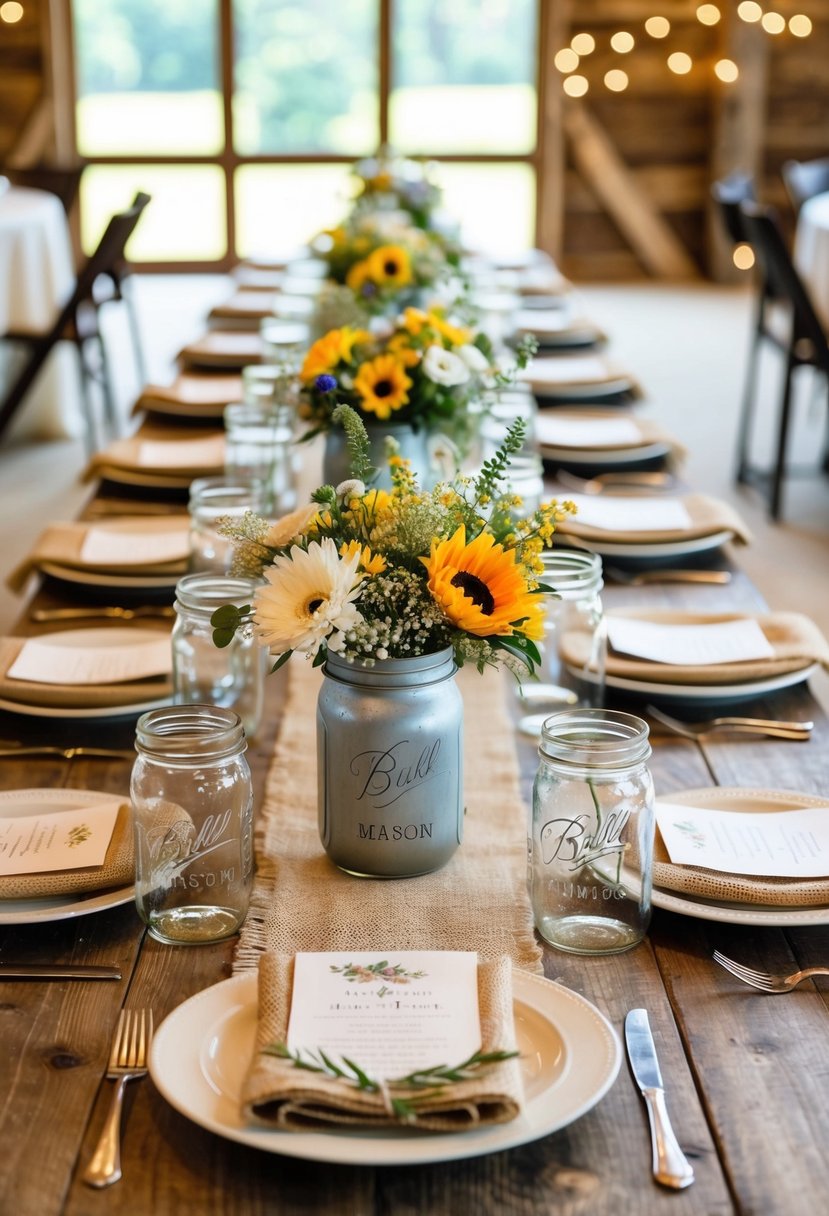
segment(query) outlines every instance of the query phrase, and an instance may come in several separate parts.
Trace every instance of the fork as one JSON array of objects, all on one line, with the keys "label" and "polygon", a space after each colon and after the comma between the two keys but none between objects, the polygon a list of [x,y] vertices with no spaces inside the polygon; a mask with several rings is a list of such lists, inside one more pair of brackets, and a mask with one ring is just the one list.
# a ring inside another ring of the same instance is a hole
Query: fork
[{"label": "fork", "polygon": [[684,583],[726,585],[731,581],[731,572],[723,570],[697,569],[656,569],[635,573],[625,571],[614,566],[604,565],[604,572],[615,582],[630,586],[639,586],[655,583]]},{"label": "fork", "polygon": [[700,722],[686,722],[677,720],[652,705],[646,705],[645,713],[675,733],[689,739],[696,739],[718,730],[723,730],[741,733],[754,734],[791,740],[806,741],[810,739],[813,726],[813,721],[780,721],[740,717],[720,717]]},{"label": "fork", "polygon": [[140,606],[133,608],[126,608],[118,606],[71,607],[48,609],[36,609],[31,612],[30,619],[35,622],[46,622],[77,619],[108,618],[131,620],[146,617],[173,618],[175,614],[173,606]]},{"label": "fork", "polygon": [[119,1180],[122,1175],[120,1159],[120,1126],[124,1092],[127,1081],[144,1077],[148,1072],[147,1057],[153,1033],[153,1010],[137,1010],[122,1010],[113,1038],[106,1078],[115,1082],[108,1113],[94,1154],[83,1176],[83,1181],[93,1187],[102,1188]]},{"label": "fork", "polygon": [[674,479],[671,474],[663,472],[608,472],[598,474],[586,480],[578,477],[564,469],[557,469],[555,476],[563,485],[587,494],[600,494],[604,492],[627,488],[632,491],[641,490],[656,490],[669,489],[674,486]]},{"label": "fork", "polygon": [[750,968],[738,963],[716,950],[713,955],[713,959],[726,970],[745,983],[762,991],[770,993],[778,993],[789,992],[804,979],[817,975],[829,975],[829,968],[817,966],[798,970],[789,975],[770,974]]},{"label": "fork", "polygon": [[124,750],[90,746],[76,746],[62,747],[55,745],[25,744],[17,740],[0,739],[0,757],[35,756],[58,756],[68,760],[78,757],[89,757],[115,759],[135,759],[134,750]]}]

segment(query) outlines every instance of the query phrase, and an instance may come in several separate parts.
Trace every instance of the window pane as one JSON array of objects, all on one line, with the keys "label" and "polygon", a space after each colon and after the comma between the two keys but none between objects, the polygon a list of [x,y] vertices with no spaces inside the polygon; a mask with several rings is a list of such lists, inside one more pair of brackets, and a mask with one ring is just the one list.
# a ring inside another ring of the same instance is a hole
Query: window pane
[{"label": "window pane", "polygon": [[236,59],[233,110],[235,149],[242,154],[305,152],[326,152],[347,155],[363,155],[375,148],[379,139],[377,87],[377,2],[369,0],[234,0]]},{"label": "window pane", "polygon": [[478,165],[441,163],[437,179],[444,189],[444,209],[460,221],[463,241],[466,246],[502,255],[515,253],[532,247],[535,242],[535,173],[531,167],[519,164],[499,165]]},{"label": "window pane", "polygon": [[218,0],[73,0],[78,102],[76,111],[78,151],[83,155],[175,154],[215,154],[223,147],[223,118],[218,72]]},{"label": "window pane", "polygon": [[213,261],[226,254],[226,226],[223,172],[215,166],[143,166],[90,166],[83,172],[81,194],[82,242],[86,252],[92,252],[112,213],[128,207],[137,190],[144,190],[151,198],[126,249],[128,259],[136,261]]},{"label": "window pane", "polygon": [[394,0],[393,87],[390,97],[390,141],[403,152],[524,153],[533,150],[536,140],[536,0]]},{"label": "window pane", "polygon": [[275,254],[290,251],[305,243],[321,229],[335,225],[343,216],[349,204],[351,180],[349,167],[341,165],[271,166],[242,166],[235,174],[235,189],[237,224],[237,251],[241,257],[257,254]]}]

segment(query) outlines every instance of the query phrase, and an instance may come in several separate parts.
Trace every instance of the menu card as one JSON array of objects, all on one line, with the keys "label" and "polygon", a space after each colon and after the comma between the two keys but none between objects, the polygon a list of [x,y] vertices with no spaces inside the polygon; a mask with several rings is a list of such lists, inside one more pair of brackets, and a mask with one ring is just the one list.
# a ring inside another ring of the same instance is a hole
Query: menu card
[{"label": "menu card", "polygon": [[0,818],[0,876],[31,874],[103,865],[121,804],[120,799],[61,811]]},{"label": "menu card", "polygon": [[829,876],[829,816],[827,807],[806,807],[777,812],[737,813],[714,807],[699,808],[660,800],[656,805],[656,820],[672,863],[703,867],[727,873],[756,876],[805,879]]},{"label": "menu card", "polygon": [[189,534],[186,526],[172,531],[149,530],[145,532],[112,530],[100,527],[92,527],[87,531],[82,544],[80,555],[81,560],[93,565],[117,564],[121,566],[132,565],[146,565],[176,561],[189,556]]},{"label": "menu card", "polygon": [[613,419],[597,418],[590,419],[558,418],[547,415],[538,415],[535,425],[536,435],[540,445],[560,446],[578,448],[632,444],[642,441],[642,434],[635,422],[626,418]]},{"label": "menu card", "polygon": [[681,499],[647,497],[573,494],[568,497],[577,506],[577,522],[583,524],[609,531],[630,533],[686,530],[691,527],[692,521],[687,509]]},{"label": "menu card", "polygon": [[775,652],[757,621],[752,618],[705,624],[673,624],[611,616],[608,619],[608,638],[615,651],[656,662],[684,666],[704,666],[733,662],[775,658]]},{"label": "menu card", "polygon": [[538,333],[560,333],[570,326],[569,310],[564,307],[555,309],[522,309],[518,311],[516,318],[516,324],[519,329],[531,331]]},{"label": "menu card", "polygon": [[287,1040],[288,1050],[307,1052],[321,1049],[336,1059],[348,1057],[374,1079],[397,1078],[419,1068],[459,1064],[482,1047],[477,982],[478,957],[475,952],[359,951],[347,952],[298,953],[295,958],[294,981]]},{"label": "menu card", "polygon": [[148,631],[128,644],[108,645],[59,644],[53,639],[27,639],[7,673],[8,678],[55,685],[85,685],[112,684],[169,674],[172,670],[170,634],[159,632],[150,637]]},{"label": "menu card", "polygon": [[569,356],[565,358],[535,359],[519,374],[519,378],[534,383],[567,384],[595,382],[600,383],[612,378],[607,365],[596,356]]},{"label": "menu card", "polygon": [[140,442],[138,450],[138,463],[141,467],[167,469],[184,468],[223,467],[225,458],[225,443],[223,434],[195,440],[148,440]]}]

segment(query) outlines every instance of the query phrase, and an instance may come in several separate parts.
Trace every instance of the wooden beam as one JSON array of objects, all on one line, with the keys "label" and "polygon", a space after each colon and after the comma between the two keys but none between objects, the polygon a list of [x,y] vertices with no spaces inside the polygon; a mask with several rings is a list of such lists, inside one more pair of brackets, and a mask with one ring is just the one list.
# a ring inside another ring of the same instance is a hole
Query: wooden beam
[{"label": "wooden beam", "polygon": [[565,202],[565,146],[562,122],[563,96],[558,73],[553,62],[555,52],[569,43],[572,0],[539,0],[539,56],[538,65],[539,115],[537,185],[536,244],[560,263],[563,250]]},{"label": "wooden beam", "polygon": [[643,267],[653,277],[664,279],[688,279],[698,277],[697,267],[681,242],[649,198],[639,187],[636,180],[619,155],[607,134],[581,101],[569,98],[564,110],[564,126],[572,159],[579,172],[602,202],[605,209],[627,241]]}]

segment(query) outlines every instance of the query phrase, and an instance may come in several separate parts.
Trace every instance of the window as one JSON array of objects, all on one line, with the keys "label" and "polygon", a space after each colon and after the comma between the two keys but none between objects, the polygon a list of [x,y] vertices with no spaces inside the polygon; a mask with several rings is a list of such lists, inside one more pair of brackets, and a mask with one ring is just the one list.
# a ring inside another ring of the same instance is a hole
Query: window
[{"label": "window", "polygon": [[153,196],[127,252],[132,260],[149,268],[223,269],[249,254],[288,251],[340,217],[348,204],[350,163],[387,142],[399,153],[437,158],[448,211],[464,218],[465,240],[514,250],[534,243],[538,161],[538,0],[235,0],[71,0],[75,51],[77,149],[89,166],[82,181],[82,243],[91,250],[112,212],[128,204],[139,187]]}]

